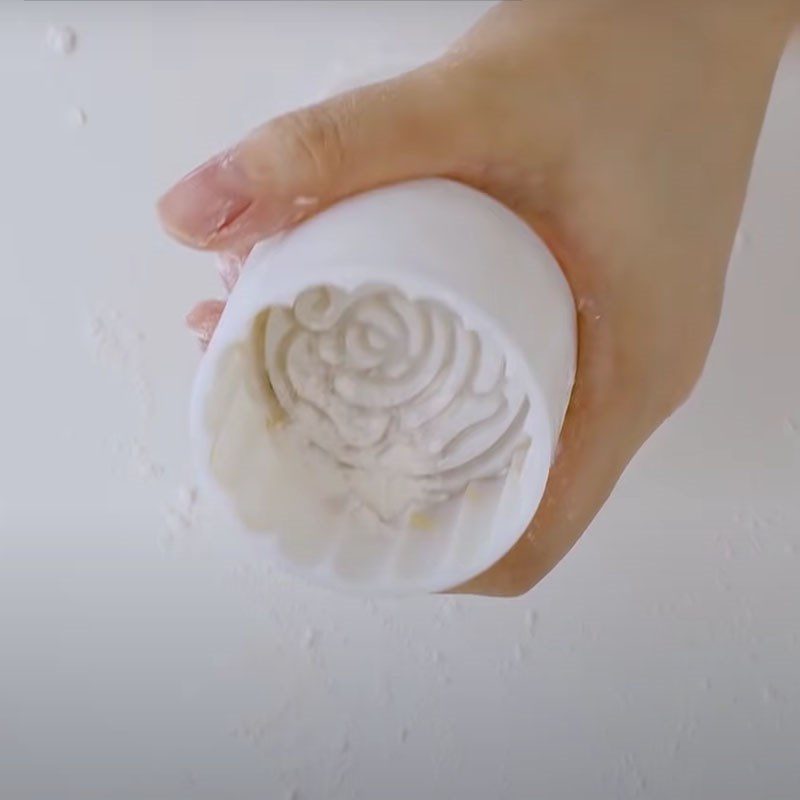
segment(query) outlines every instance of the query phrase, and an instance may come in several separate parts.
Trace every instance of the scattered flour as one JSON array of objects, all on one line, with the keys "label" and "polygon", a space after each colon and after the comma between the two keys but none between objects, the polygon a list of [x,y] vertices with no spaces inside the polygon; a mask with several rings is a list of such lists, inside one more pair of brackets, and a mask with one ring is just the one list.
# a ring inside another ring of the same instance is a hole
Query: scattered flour
[{"label": "scattered flour", "polygon": [[47,28],[45,38],[46,44],[50,51],[56,55],[65,56],[74,52],[77,46],[77,34],[74,29],[68,26],[60,26],[52,25]]},{"label": "scattered flour", "polygon": [[155,460],[141,439],[135,437],[129,440],[117,440],[113,445],[114,452],[125,460],[134,475],[143,480],[156,480],[164,475],[164,466]]},{"label": "scattered flour", "polygon": [[160,539],[160,547],[167,554],[174,554],[188,546],[190,541],[189,537],[184,537],[180,534],[187,534],[195,528],[197,513],[197,490],[191,486],[182,486],[177,490],[175,498],[167,507],[164,513],[164,523],[166,529]]},{"label": "scattered flour", "polygon": [[536,626],[538,620],[538,616],[537,612],[531,609],[525,611],[524,620],[524,624],[529,636],[533,636]]},{"label": "scattered flour", "polygon": [[148,479],[156,479],[162,476],[164,472],[163,466],[154,460],[148,450],[139,439],[133,439],[130,444],[130,454],[131,462],[140,477]]},{"label": "scattered flour", "polygon": [[152,393],[145,374],[141,350],[145,339],[144,333],[134,325],[129,322],[116,310],[107,309],[92,316],[89,321],[88,332],[91,350],[98,365],[122,376],[131,384],[135,395],[138,401],[143,419],[149,417],[153,403]]},{"label": "scattered flour", "polygon": [[183,486],[178,489],[176,498],[166,511],[165,519],[168,526],[171,530],[184,530],[193,527],[196,517],[197,489],[192,486]]},{"label": "scattered flour", "polygon": [[80,106],[73,106],[66,112],[66,120],[68,125],[72,128],[80,128],[86,125],[87,119],[87,114]]},{"label": "scattered flour", "polygon": [[307,627],[303,635],[302,642],[306,650],[313,650],[319,642],[320,634],[315,628]]}]

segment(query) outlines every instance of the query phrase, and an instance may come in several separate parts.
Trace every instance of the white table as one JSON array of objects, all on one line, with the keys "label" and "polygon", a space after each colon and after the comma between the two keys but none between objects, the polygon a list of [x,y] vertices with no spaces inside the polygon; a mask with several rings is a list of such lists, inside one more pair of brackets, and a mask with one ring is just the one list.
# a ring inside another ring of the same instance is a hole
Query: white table
[{"label": "white table", "polygon": [[[192,500],[185,409],[198,351],[180,322],[192,300],[219,292],[209,257],[183,250],[160,233],[152,208],[154,198],[179,175],[262,119],[315,97],[348,76],[429,58],[481,13],[485,3],[198,3],[5,3],[0,4],[0,232],[2,239],[0,353],[0,795],[9,800],[335,799],[691,798],[740,800],[797,796],[800,730],[800,312],[800,47],[785,60],[762,141],[718,337],[701,389],[637,457],[608,506],[568,559],[534,592],[516,602],[433,597],[401,602],[367,602],[306,587],[247,561],[201,498]],[[46,49],[44,32],[51,23],[73,25],[79,37],[75,53],[61,58]]]}]

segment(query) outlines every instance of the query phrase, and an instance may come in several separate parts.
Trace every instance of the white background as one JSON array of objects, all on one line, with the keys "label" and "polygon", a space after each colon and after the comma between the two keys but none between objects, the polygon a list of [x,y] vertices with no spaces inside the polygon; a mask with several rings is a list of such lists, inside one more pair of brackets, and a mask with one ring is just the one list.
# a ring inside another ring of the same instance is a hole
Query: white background
[{"label": "white background", "polygon": [[[219,293],[210,258],[183,250],[159,233],[152,202],[179,175],[265,118],[323,94],[343,79],[431,57],[485,9],[485,3],[147,3],[1,3],[0,11],[0,214],[2,298],[0,317],[0,795],[6,800],[336,799],[621,798],[796,798],[800,781],[800,179],[800,47],[787,56],[775,88],[732,266],[723,320],[705,377],[690,403],[662,428],[635,460],[609,504],[567,560],[528,596],[515,600],[433,598],[371,602],[306,587],[249,561],[202,501],[191,502],[186,407],[198,350],[182,328],[182,315],[195,298]],[[72,24],[80,37],[74,54],[59,58],[44,43],[50,23]],[[86,111],[86,125],[75,125],[76,106]]]}]

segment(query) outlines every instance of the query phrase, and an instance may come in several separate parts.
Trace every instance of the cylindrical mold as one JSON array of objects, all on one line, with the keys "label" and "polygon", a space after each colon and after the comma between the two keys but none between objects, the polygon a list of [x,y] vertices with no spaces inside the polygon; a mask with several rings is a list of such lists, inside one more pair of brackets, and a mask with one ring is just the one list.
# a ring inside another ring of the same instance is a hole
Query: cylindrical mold
[{"label": "cylindrical mold", "polygon": [[192,401],[191,432],[201,480],[226,506],[231,523],[256,541],[265,557],[317,582],[369,592],[402,593],[445,590],[486,570],[509,550],[524,532],[541,499],[573,383],[576,355],[576,325],[572,295],[556,261],[532,230],[502,205],[478,191],[450,181],[433,179],[396,184],[342,201],[286,233],[254,248],[198,370]]}]

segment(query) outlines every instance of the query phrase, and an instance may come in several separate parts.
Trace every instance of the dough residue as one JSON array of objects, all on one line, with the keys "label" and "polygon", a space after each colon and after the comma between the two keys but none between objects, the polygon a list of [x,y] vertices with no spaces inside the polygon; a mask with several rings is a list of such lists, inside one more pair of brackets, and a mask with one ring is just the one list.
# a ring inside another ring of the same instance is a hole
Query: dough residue
[{"label": "dough residue", "polygon": [[529,405],[524,390],[508,376],[504,357],[486,338],[466,328],[460,317],[440,303],[425,299],[411,299],[392,287],[366,286],[352,292],[321,285],[301,293],[292,306],[270,308],[263,334],[263,367],[284,419],[281,434],[289,438],[316,474],[330,474],[331,486],[348,488],[339,501],[350,510],[366,509],[387,522],[405,518],[464,491],[474,481],[505,475],[516,453],[527,449],[529,441],[523,428]]}]

